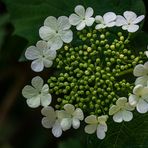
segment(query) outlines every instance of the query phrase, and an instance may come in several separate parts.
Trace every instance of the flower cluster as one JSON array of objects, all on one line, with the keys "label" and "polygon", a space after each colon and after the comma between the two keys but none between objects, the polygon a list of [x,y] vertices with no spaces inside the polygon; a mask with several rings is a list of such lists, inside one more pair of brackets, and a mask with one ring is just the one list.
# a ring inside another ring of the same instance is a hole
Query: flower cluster
[{"label": "flower cluster", "polygon": [[[85,10],[84,6],[78,5],[69,17],[63,16],[57,18],[50,16],[45,19],[44,24],[39,30],[39,35],[42,40],[37,42],[36,46],[31,46],[27,48],[25,55],[28,60],[33,60],[30,67],[36,72],[41,72],[44,68],[48,68],[53,65],[58,72],[56,73],[48,79],[48,84],[43,84],[43,79],[38,76],[32,79],[32,86],[27,85],[23,88],[22,93],[27,100],[28,106],[34,108],[41,106],[43,106],[41,112],[43,116],[42,125],[46,128],[51,128],[52,132],[55,137],[60,137],[63,131],[67,131],[72,127],[77,130],[80,126],[81,121],[85,121],[86,125],[84,131],[90,135],[96,132],[98,139],[104,139],[107,131],[107,121],[110,116],[113,116],[113,120],[119,123],[123,121],[130,121],[133,117],[132,111],[136,108],[139,113],[146,113],[148,110],[148,64],[145,60],[148,55],[148,51],[144,52],[136,52],[129,46],[131,35],[139,29],[138,23],[144,19],[144,15],[138,16],[132,11],[124,11],[123,16],[117,15],[113,12],[106,12],[103,16],[99,15],[93,17],[94,11],[90,6]],[[126,79],[126,74],[133,73],[137,77],[135,84],[133,80]],[[114,32],[110,31],[116,27],[122,27],[121,32]],[[53,94],[56,103],[54,108],[50,106]],[[73,38],[76,39],[77,44],[73,43]],[[76,34],[72,32],[77,32]]]}]

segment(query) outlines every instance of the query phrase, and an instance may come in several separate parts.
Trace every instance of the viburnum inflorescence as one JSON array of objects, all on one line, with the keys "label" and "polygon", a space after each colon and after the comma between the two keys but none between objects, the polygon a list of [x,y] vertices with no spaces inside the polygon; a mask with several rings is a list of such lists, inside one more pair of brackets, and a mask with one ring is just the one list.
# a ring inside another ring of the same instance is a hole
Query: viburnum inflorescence
[{"label": "viburnum inflorescence", "polygon": [[[30,107],[38,107],[40,103],[43,106],[42,113],[45,117],[43,118],[42,123],[45,128],[52,128],[52,132],[55,137],[58,137],[62,135],[62,131],[66,131],[72,127],[76,129],[80,127],[80,121],[85,120],[87,124],[84,131],[89,134],[96,132],[99,139],[103,139],[107,130],[107,121],[109,117],[113,115],[113,119],[115,122],[130,121],[133,117],[132,111],[136,108],[139,113],[146,113],[148,110],[148,79],[147,75],[148,71],[147,56],[147,52],[138,51],[132,46],[131,41],[132,33],[137,31],[140,27],[136,24],[144,19],[144,14],[138,17],[134,12],[130,11],[123,12],[124,17],[113,12],[107,12],[102,16],[98,15],[93,17],[94,10],[89,7],[85,10],[83,6],[79,5],[75,7],[75,12],[68,17],[62,16],[57,19],[51,16],[46,19],[39,31],[40,37],[44,40],[37,43],[37,47],[33,46],[28,48],[25,55],[30,60],[36,60],[32,62],[32,69],[38,72],[43,70],[44,66],[47,68],[52,66],[55,70],[52,76],[48,80],[48,88],[46,83],[46,86],[41,85],[40,90],[36,89],[34,90],[31,86],[23,88],[23,96],[27,98],[27,102],[31,102]],[[54,108],[50,106],[51,96],[54,100]],[[134,77],[132,77],[132,72],[137,77],[136,82]],[[73,32],[71,30],[71,25],[77,26],[72,28]],[[47,46],[40,46],[39,44],[43,44]],[[36,82],[36,84],[40,84],[40,82]],[[37,77],[38,78],[41,82],[41,78]]]}]

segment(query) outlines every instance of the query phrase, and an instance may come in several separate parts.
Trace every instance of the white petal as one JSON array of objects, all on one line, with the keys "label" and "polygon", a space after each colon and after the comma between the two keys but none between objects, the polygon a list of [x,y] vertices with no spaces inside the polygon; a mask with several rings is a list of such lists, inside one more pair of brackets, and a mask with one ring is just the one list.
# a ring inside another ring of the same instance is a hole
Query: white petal
[{"label": "white petal", "polygon": [[52,132],[54,136],[58,138],[59,137],[62,135],[62,129],[60,125],[60,122],[57,120],[54,125],[52,129]]},{"label": "white petal", "polygon": [[45,59],[43,59],[43,64],[46,68],[50,68],[53,64],[53,61],[52,61],[48,59],[43,58]]},{"label": "white petal", "polygon": [[115,114],[114,113],[113,119],[114,121],[119,123],[123,121],[122,114],[122,112],[120,111],[118,112]]},{"label": "white petal", "polygon": [[71,104],[65,104],[64,107],[65,111],[70,114],[72,115],[75,109],[75,107]]},{"label": "white petal", "polygon": [[118,107],[123,106],[124,106],[127,101],[127,98],[125,97],[120,97],[116,102],[117,106],[120,106]]},{"label": "white petal", "polygon": [[83,17],[85,17],[85,10],[83,6],[81,5],[79,5],[75,7],[75,13],[80,16]]},{"label": "white petal", "polygon": [[145,101],[141,99],[140,99],[136,107],[137,111],[140,113],[146,113],[148,110],[148,103]]},{"label": "white petal", "polygon": [[93,15],[94,11],[91,7],[89,7],[86,9],[85,18],[89,18]]},{"label": "white petal", "polygon": [[95,115],[91,115],[89,117],[88,115],[85,119],[85,122],[89,124],[97,124],[98,123],[97,118]]},{"label": "white petal", "polygon": [[148,58],[148,51],[145,52],[145,53]]},{"label": "white petal", "polygon": [[41,95],[41,105],[45,107],[46,107],[51,103],[52,99],[51,95],[49,94],[45,94],[47,95]]},{"label": "white petal", "polygon": [[96,23],[98,23],[101,24],[99,23],[104,24],[104,21],[102,16],[98,15],[95,17]]},{"label": "white petal", "polygon": [[62,118],[61,124],[62,130],[65,131],[71,128],[72,123],[72,119],[70,118],[64,118],[63,120]]},{"label": "white petal", "polygon": [[134,76],[138,77],[141,76],[145,75],[146,73],[144,66],[141,64],[137,64],[139,65],[136,65],[133,71]]},{"label": "white petal", "polygon": [[148,74],[148,62],[146,62],[145,64],[144,62],[144,67],[146,71],[146,74]]},{"label": "white petal", "polygon": [[141,96],[143,91],[143,86],[141,85],[136,85],[133,90],[133,93],[138,96]]},{"label": "white petal", "polygon": [[116,22],[111,22],[106,25],[108,27],[112,27],[116,25]]},{"label": "white petal", "polygon": [[135,84],[136,85],[140,85],[147,86],[148,76],[146,74],[145,76],[139,77],[136,79]]},{"label": "white petal", "polygon": [[118,106],[114,105],[110,107],[112,108],[109,109],[109,115],[112,115],[119,111],[120,109]]},{"label": "white petal", "polygon": [[26,98],[28,99],[34,97],[38,94],[38,91],[36,89],[29,85],[28,85],[24,87],[22,91],[22,95]]},{"label": "white petal", "polygon": [[43,80],[40,76],[37,76],[33,78],[31,82],[31,83],[33,86],[35,88],[40,91],[41,91],[41,90],[43,86],[44,81]]},{"label": "white petal", "polygon": [[103,24],[100,24],[96,25],[95,29],[99,30],[100,29],[106,28],[107,27]]},{"label": "white petal", "polygon": [[126,24],[122,26],[123,31],[124,30],[128,30],[129,26],[130,25],[126,25]]},{"label": "white petal", "polygon": [[44,22],[44,26],[50,27],[52,31],[53,30],[57,30],[58,29],[58,25],[57,20],[55,17],[51,16],[50,16],[46,18]]},{"label": "white petal", "polygon": [[103,115],[98,117],[98,122],[101,124],[107,124],[105,123],[107,120],[108,116],[107,115]]},{"label": "white petal", "polygon": [[39,58],[41,54],[41,53],[35,46],[32,46],[28,47],[25,53],[25,57],[29,60],[33,60]]},{"label": "white petal", "polygon": [[115,21],[116,17],[116,14],[112,12],[108,12],[103,15],[103,16],[105,24],[107,24],[113,21]]},{"label": "white petal", "polygon": [[40,96],[37,96],[26,100],[27,103],[29,107],[34,108],[41,106],[40,105]]},{"label": "white petal", "polygon": [[69,21],[68,17],[64,16],[60,16],[58,19],[58,30],[66,30],[70,29],[71,26]]},{"label": "white petal", "polygon": [[77,119],[82,120],[84,119],[84,115],[82,110],[79,108],[77,108],[73,113],[73,117]]},{"label": "white petal", "polygon": [[49,92],[49,87],[46,83],[42,88],[41,92],[42,96],[44,94],[48,94]]},{"label": "white petal", "polygon": [[131,23],[136,24],[142,21],[145,17],[146,16],[142,15],[138,17]]},{"label": "white petal", "polygon": [[36,72],[41,72],[42,71],[44,67],[42,59],[36,59],[38,60],[34,60],[31,64],[31,69]]},{"label": "white petal", "polygon": [[132,94],[132,95],[129,96],[129,104],[133,106],[137,106],[136,105],[138,102],[138,97],[137,96]]},{"label": "white petal", "polygon": [[74,129],[78,129],[80,126],[80,121],[78,119],[74,118],[72,120],[72,125]]},{"label": "white petal", "polygon": [[134,12],[130,11],[125,11],[124,14],[123,14],[126,19],[129,23],[133,22],[137,17],[137,16]]},{"label": "white petal", "polygon": [[62,120],[64,118],[71,118],[71,115],[69,114],[64,110],[59,110],[61,111],[57,110],[56,113],[56,114],[58,118],[58,119]]},{"label": "white petal", "polygon": [[47,41],[54,37],[56,33],[54,29],[53,31],[50,27],[44,26],[42,26],[39,30],[39,34],[42,39],[46,41]]},{"label": "white petal", "polygon": [[73,37],[73,32],[70,30],[66,30],[68,31],[62,31],[60,32],[60,36],[63,41],[63,42],[68,43],[70,43],[72,41]]},{"label": "white petal", "polygon": [[53,124],[54,126],[55,120],[50,120],[50,118],[44,117],[43,118],[41,122],[43,126],[43,127],[48,128],[52,128]]},{"label": "white petal", "polygon": [[78,30],[81,30],[85,28],[85,24],[86,25],[84,21],[81,22],[81,23],[76,26],[77,31]]},{"label": "white petal", "polygon": [[86,133],[91,134],[95,133],[95,132],[97,128],[97,124],[92,124],[94,125],[86,125],[84,130],[85,130]]},{"label": "white petal", "polygon": [[86,19],[86,25],[88,26],[92,26],[95,20],[95,19],[91,17],[91,18]]},{"label": "white petal", "polygon": [[116,26],[121,26],[127,24],[127,23],[126,19],[122,16],[121,15],[117,15],[116,22]]},{"label": "white petal", "polygon": [[55,36],[55,37],[48,41],[48,45],[52,48],[50,49],[55,49],[55,50],[59,49],[63,46],[63,42],[61,38],[59,37],[61,36]]},{"label": "white petal", "polygon": [[50,61],[55,59],[57,54],[56,51],[56,50],[49,48],[51,49],[43,50],[44,58],[45,59],[51,60]]},{"label": "white petal", "polygon": [[71,14],[69,18],[70,24],[75,26],[79,24],[81,21],[82,20],[80,16],[79,18],[79,16],[75,14]]},{"label": "white petal", "polygon": [[129,25],[128,30],[128,32],[132,32],[130,33],[136,32],[139,28],[139,26],[137,25]]},{"label": "white petal", "polygon": [[43,49],[41,50],[46,49],[48,48],[48,45],[46,41],[41,40],[37,42],[36,47],[39,49]]},{"label": "white petal", "polygon": [[122,111],[123,120],[128,122],[128,121],[132,120],[133,117],[133,113],[129,111],[123,110],[125,111]]},{"label": "white petal", "polygon": [[47,107],[42,108],[41,113],[42,115],[47,116],[52,120],[55,120],[56,118],[56,114],[53,108],[54,107],[49,106]]},{"label": "white petal", "polygon": [[104,139],[105,137],[105,133],[107,130],[107,125],[103,125],[99,124],[97,128],[97,137],[100,139]]}]

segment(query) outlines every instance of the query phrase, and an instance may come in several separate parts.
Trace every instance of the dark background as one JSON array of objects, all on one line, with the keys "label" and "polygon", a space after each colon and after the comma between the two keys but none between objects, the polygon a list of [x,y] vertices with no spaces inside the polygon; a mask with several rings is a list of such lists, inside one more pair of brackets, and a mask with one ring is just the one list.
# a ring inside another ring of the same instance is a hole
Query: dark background
[{"label": "dark background", "polygon": [[[10,22],[6,20],[2,25],[0,21],[1,34],[3,31],[4,39],[0,45],[0,148],[56,148],[61,141],[73,136],[73,131],[64,134],[61,138],[57,139],[53,137],[50,130],[44,129],[41,125],[41,119],[42,117],[40,113],[41,108],[36,109],[32,109],[27,106],[25,100],[21,95],[21,91],[25,84],[27,84],[35,74],[30,69],[30,62],[18,62],[22,50],[20,49],[26,46],[27,42],[26,40],[13,34],[14,29]],[[0,0],[0,15],[7,13],[7,9],[5,5]],[[143,28],[144,31],[148,32],[148,14],[146,13],[146,17]],[[145,4],[146,10],[148,13],[148,0],[143,0]],[[48,75],[48,71],[45,70],[41,75],[46,78]]]}]

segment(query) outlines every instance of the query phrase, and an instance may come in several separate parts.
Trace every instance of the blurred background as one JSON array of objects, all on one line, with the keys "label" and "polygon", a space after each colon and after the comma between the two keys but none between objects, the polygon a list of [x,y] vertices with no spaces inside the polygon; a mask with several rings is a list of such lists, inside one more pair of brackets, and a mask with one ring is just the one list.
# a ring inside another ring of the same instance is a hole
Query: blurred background
[{"label": "blurred background", "polygon": [[[7,0],[6,4],[4,0],[0,2],[0,148],[58,148],[56,147],[63,148],[84,147],[85,144],[87,145],[89,143],[85,143],[82,147],[78,139],[83,136],[81,131],[77,133],[72,130],[70,132],[66,132],[61,138],[57,139],[53,137],[50,130],[44,129],[41,125],[41,119],[42,117],[40,113],[41,108],[36,109],[32,109],[27,106],[25,100],[21,95],[21,91],[24,86],[29,83],[32,77],[36,75],[35,73],[31,71],[30,66],[30,62],[23,61],[22,59],[24,51],[29,44],[27,39],[19,35],[19,33],[15,33],[15,28],[11,20],[11,13],[16,17],[21,17],[21,14],[18,14],[17,11],[13,13],[13,9],[10,9],[9,5],[8,5],[11,0]],[[146,18],[142,29],[146,32],[148,32],[148,18],[147,14],[148,10],[148,0],[143,0],[146,10]],[[45,78],[45,79],[49,77],[49,71],[45,69],[45,71],[39,74],[40,75]],[[25,4],[24,9],[28,10],[29,4],[27,7],[28,0],[27,0]],[[23,28],[25,24],[20,22]],[[120,145],[116,146],[120,148]],[[99,146],[103,148],[105,146]],[[27,33],[23,36],[27,35]],[[108,146],[105,147],[108,148]]]}]

